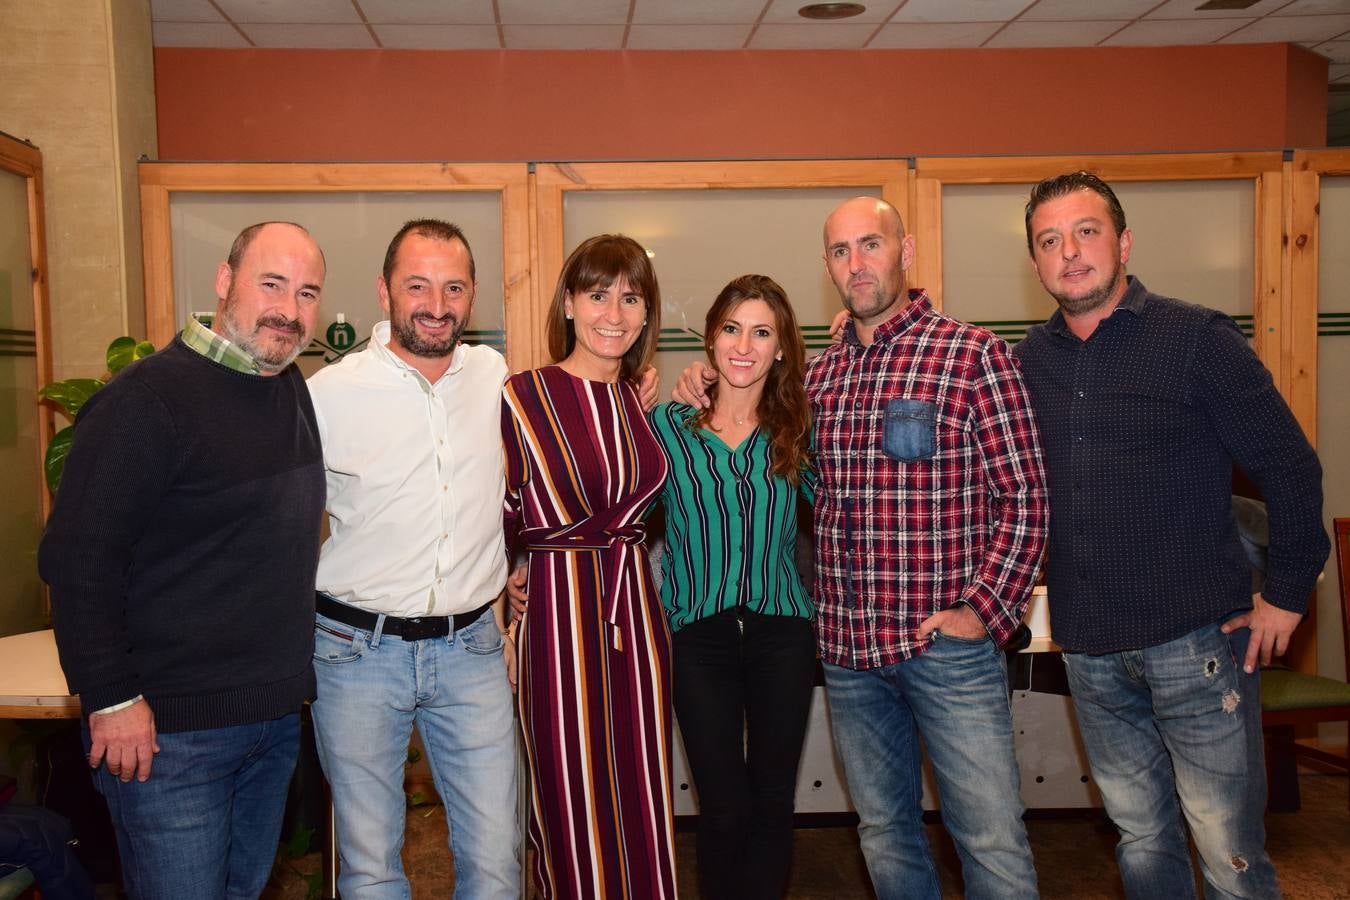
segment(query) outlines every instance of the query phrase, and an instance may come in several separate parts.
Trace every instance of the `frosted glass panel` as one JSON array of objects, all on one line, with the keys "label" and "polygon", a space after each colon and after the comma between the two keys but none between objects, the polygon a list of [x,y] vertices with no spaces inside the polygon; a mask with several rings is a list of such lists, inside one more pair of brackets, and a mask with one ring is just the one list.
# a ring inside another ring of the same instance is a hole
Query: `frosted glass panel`
[{"label": "frosted glass panel", "polygon": [[[1254,184],[1249,181],[1209,181],[1205,182],[1124,182],[1112,186],[1124,207],[1134,239],[1127,271],[1141,278],[1150,290],[1222,310],[1236,317],[1249,336],[1254,292]],[[1042,289],[1031,268],[1025,240],[1024,211],[1029,185],[949,185],[942,188],[943,302],[946,312],[965,320],[994,324],[995,329],[1012,341],[1021,337],[1028,322],[1041,322],[1055,310],[1054,302]]]},{"label": "frosted glass panel", "polygon": [[[1328,533],[1332,533],[1331,518],[1350,516],[1350,387],[1350,256],[1344,249],[1350,246],[1350,177],[1322,178],[1321,183],[1319,248],[1318,451],[1324,470],[1324,509]],[[1339,584],[1334,553],[1318,591],[1318,661],[1321,674],[1342,679],[1346,674],[1340,627]],[[1336,726],[1344,735],[1344,727]]]},{"label": "frosted glass panel", "polygon": [[[684,367],[693,359],[704,359],[701,339],[706,311],[722,287],[733,278],[750,272],[768,275],[784,286],[805,331],[809,356],[827,344],[823,330],[842,305],[824,269],[822,228],[829,212],[842,201],[861,194],[880,195],[880,189],[841,188],[837,189],[765,190],[695,190],[607,192],[568,192],[565,203],[564,242],[567,253],[592,234],[618,232],[631,236],[651,252],[662,293],[662,339],[656,362],[666,392]],[[551,297],[554,284],[541,285],[541,295]]]},{"label": "frosted glass panel", "polygon": [[38,629],[43,623],[42,587],[36,569],[36,549],[41,533],[41,491],[46,489],[41,480],[38,451],[36,345],[32,299],[27,179],[8,172],[0,172],[0,497],[6,498],[0,513],[0,636]]},{"label": "frosted glass panel", "polygon": [[[189,313],[213,313],[217,304],[214,288],[215,273],[239,230],[264,219],[294,221],[309,229],[325,253],[327,268],[320,321],[314,341],[299,362],[306,375],[364,345],[374,323],[384,318],[375,288],[389,241],[405,221],[416,218],[441,218],[461,226],[475,254],[478,294],[465,340],[504,349],[502,224],[500,194],[493,192],[435,192],[243,193],[174,193],[171,198],[175,323],[181,329]],[[328,331],[340,312],[355,330],[353,344],[329,339]]]}]

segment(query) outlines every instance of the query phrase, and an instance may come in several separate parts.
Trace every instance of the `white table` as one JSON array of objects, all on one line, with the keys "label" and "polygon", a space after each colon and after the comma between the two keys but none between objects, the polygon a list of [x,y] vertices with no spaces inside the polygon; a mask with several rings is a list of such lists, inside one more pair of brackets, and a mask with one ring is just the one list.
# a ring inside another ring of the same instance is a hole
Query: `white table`
[{"label": "white table", "polygon": [[79,698],[70,693],[59,660],[52,629],[38,631],[0,638],[0,718],[78,718],[80,714]]}]

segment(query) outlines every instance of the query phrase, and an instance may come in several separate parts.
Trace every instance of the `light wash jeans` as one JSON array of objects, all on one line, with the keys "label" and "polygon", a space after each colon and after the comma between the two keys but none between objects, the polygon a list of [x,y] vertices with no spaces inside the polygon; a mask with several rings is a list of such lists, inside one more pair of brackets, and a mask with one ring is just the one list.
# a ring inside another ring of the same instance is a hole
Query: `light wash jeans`
[{"label": "light wash jeans", "polygon": [[[299,712],[273,720],[232,727],[157,734],[158,749],[148,781],[123,783],[102,764],[94,773],[95,786],[106,799],[116,835],[125,887],[131,900],[255,900],[265,886],[277,852],[284,807],[299,748]],[[87,723],[83,731],[86,751],[90,741]]]},{"label": "light wash jeans", "polygon": [[449,843],[455,866],[455,897],[467,900],[520,897],[518,841],[515,726],[500,637],[490,610],[468,627],[446,637],[411,641],[379,633],[358,629],[317,615],[315,658],[317,697],[312,707],[318,753],[333,795],[340,860],[339,891],[344,900],[379,900],[411,897],[401,859],[407,803],[404,791],[404,772],[412,726],[416,723],[449,824]]},{"label": "light wash jeans", "polygon": [[1022,815],[1019,771],[1015,757],[1007,679],[1003,655],[989,638],[973,641],[936,634],[929,648],[917,657],[882,668],[855,670],[824,664],[834,741],[845,769],[850,795],[859,815],[861,844],[878,900],[941,897],[940,885],[922,821],[922,740],[937,776],[943,821],[960,854],[967,898],[1029,898],[1038,896],[1037,881]]},{"label": "light wash jeans", "polygon": [[1115,853],[1128,898],[1195,898],[1195,877],[1191,866],[1183,814],[1199,852],[1207,898],[1279,898],[1274,869],[1265,850],[1264,816],[1266,793],[1259,692],[1259,672],[1248,676],[1240,667],[1249,633],[1245,628],[1225,637],[1216,623],[1154,648],[1098,655],[1066,653],[1064,658],[1079,725],[1095,781],[1121,837]]}]

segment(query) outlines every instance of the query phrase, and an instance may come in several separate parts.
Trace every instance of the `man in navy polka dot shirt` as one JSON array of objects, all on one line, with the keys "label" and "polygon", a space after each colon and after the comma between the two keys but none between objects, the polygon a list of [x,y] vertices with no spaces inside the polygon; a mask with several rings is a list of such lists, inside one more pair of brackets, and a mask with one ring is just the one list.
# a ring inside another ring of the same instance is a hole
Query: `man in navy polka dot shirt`
[{"label": "man in navy polka dot shirt", "polygon": [[[1258,666],[1283,653],[1330,550],[1321,517],[1321,469],[1316,456],[1266,370],[1234,323],[1224,313],[1153,294],[1125,271],[1133,239],[1118,199],[1105,181],[1081,171],[1048,179],[1035,186],[1026,208],[1026,231],[1033,268],[1060,308],[1015,348],[1041,432],[1051,496],[1050,548],[1047,569],[1053,638],[1064,648],[1069,682],[1094,778],[1121,836],[1116,855],[1129,897],[1195,897],[1186,826],[1199,850],[1208,895],[1276,898],[1280,892],[1264,844],[1265,779],[1262,755]],[[1270,553],[1266,583],[1256,595],[1231,510],[1232,466],[1237,465],[1259,486],[1270,512]]]}]

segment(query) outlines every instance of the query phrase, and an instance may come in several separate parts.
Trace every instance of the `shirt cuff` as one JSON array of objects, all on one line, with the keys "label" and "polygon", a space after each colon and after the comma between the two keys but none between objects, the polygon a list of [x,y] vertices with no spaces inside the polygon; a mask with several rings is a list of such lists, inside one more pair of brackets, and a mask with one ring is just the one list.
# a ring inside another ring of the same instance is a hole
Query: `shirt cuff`
[{"label": "shirt cuff", "polygon": [[91,715],[104,715],[114,713],[130,707],[143,699],[143,695],[138,695],[133,698],[92,712]]}]

